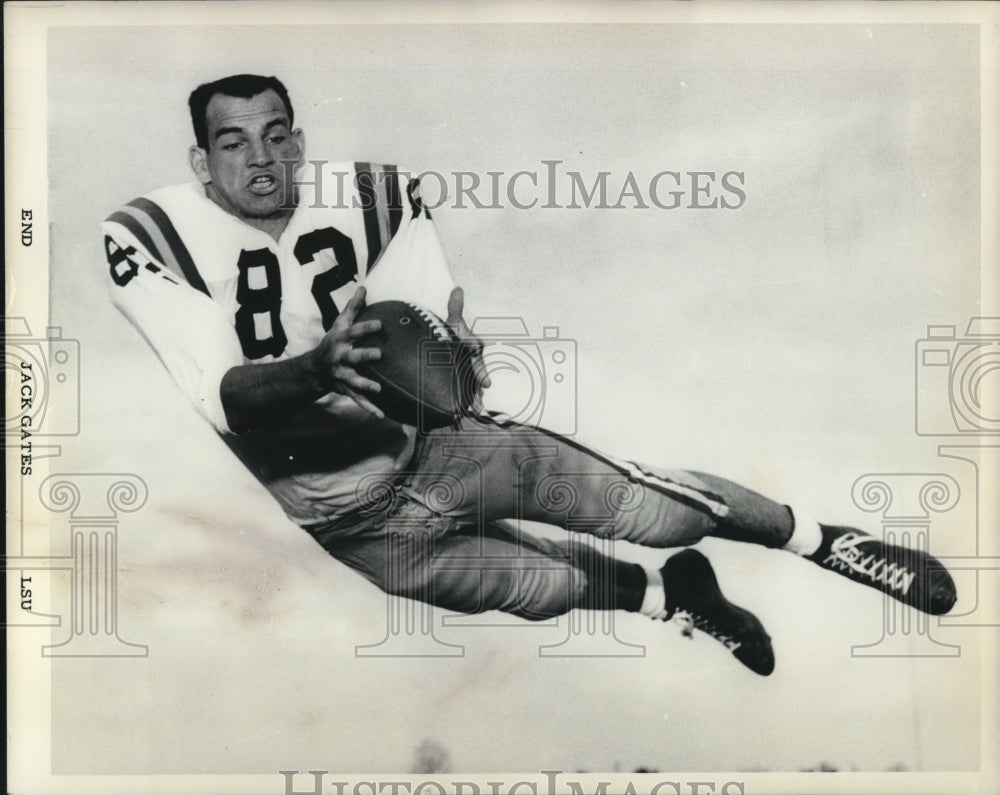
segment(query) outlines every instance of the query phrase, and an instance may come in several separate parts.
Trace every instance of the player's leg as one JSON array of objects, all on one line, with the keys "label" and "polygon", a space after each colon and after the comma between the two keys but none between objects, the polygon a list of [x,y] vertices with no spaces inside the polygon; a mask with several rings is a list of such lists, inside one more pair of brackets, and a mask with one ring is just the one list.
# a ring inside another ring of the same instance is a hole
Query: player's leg
[{"label": "player's leg", "polygon": [[[418,522],[401,524],[398,516],[378,533],[348,540],[323,543],[328,552],[389,594],[410,598],[457,612],[474,614],[497,609],[529,620],[541,620],[564,614],[575,608],[611,609],[616,601],[616,593],[589,587],[586,561],[570,554],[555,542],[523,533],[513,533],[497,523],[482,527],[458,526],[431,514],[418,504],[406,504],[401,511],[409,520],[423,514]],[[615,572],[607,579],[626,582],[635,574],[628,565],[606,560]],[[635,587],[624,587],[621,592],[626,598],[636,592]]]},{"label": "player's leg", "polygon": [[784,546],[793,535],[793,520],[789,508],[726,480],[688,471],[656,468],[607,456],[579,442],[543,430],[481,419],[475,436],[445,428],[432,434],[421,448],[417,468],[420,472],[408,481],[411,497],[428,506],[443,476],[459,478],[465,487],[464,501],[449,506],[449,515],[464,522],[486,519],[524,519],[560,526],[569,530],[660,548],[690,545],[709,534],[774,547]]},{"label": "player's leg", "polygon": [[570,471],[586,472],[593,467],[610,466],[624,471],[631,485],[641,484],[645,490],[640,508],[618,514],[613,535],[646,545],[657,546],[692,543],[707,535],[783,549],[806,558],[825,569],[886,594],[910,606],[935,615],[947,613],[957,600],[954,581],[941,562],[926,552],[889,544],[855,528],[816,523],[792,506],[781,504],[732,481],[702,472],[660,470],[631,462],[615,461],[568,439],[556,460]]},{"label": "player's leg", "polygon": [[[957,597],[954,581],[942,563],[931,555],[922,551],[886,543],[856,528],[818,523],[793,507],[783,506],[737,484],[706,473],[694,473],[723,499],[729,508],[727,515],[720,518],[711,535],[743,541],[750,540],[791,551],[829,570],[889,595],[908,605],[934,615],[946,614],[953,606]],[[762,528],[765,534],[759,541],[756,537]]]},{"label": "player's leg", "polygon": [[[672,499],[643,499],[647,485],[629,478],[608,460],[541,432],[487,423],[474,436],[441,429],[422,443],[412,469],[400,488],[408,503],[393,520],[430,521],[465,526],[465,541],[489,546],[497,540],[496,521],[505,518],[529,519],[609,538],[623,538],[663,546],[694,543],[713,528],[713,512],[724,508],[700,481],[686,473],[674,473],[675,479],[663,482]],[[571,552],[539,539],[533,549],[543,553],[538,566],[528,558],[517,564],[522,572],[491,577],[489,592],[496,597],[483,608],[512,611],[510,599],[521,600],[529,613],[548,615],[547,601],[538,596],[553,586],[552,561],[571,559],[574,581],[583,583],[577,599],[557,601],[560,612],[571,607],[632,610],[660,620],[680,616],[725,644],[746,665],[759,673],[769,674],[774,664],[769,637],[755,616],[724,599],[708,560],[694,551],[673,557],[660,569],[646,569],[630,563],[612,562],[577,542]],[[466,611],[470,583],[478,588],[480,581],[460,578],[453,581],[436,577],[446,595],[430,597],[417,586],[410,591],[439,603],[442,598],[459,600],[450,607]],[[436,547],[435,561],[461,558],[464,545],[452,540]],[[423,519],[410,514],[421,509],[426,512]],[[472,560],[472,568],[480,568],[480,561]],[[557,593],[565,595],[565,584]]]},{"label": "player's leg", "polygon": [[786,549],[814,561],[822,567],[879,590],[923,611],[938,614],[949,611],[955,600],[954,582],[941,563],[926,553],[889,545],[856,529],[818,524],[796,510],[723,478],[698,472],[659,469],[608,457],[573,440],[543,431],[485,421],[479,422],[480,435],[467,439],[459,432],[443,431],[426,445],[423,454],[427,470],[463,472],[464,479],[481,481],[480,493],[466,507],[482,513],[470,513],[468,519],[523,518],[650,546],[663,547],[693,544],[706,535]]},{"label": "player's leg", "polygon": [[[561,615],[573,609],[608,610],[618,609],[641,613],[660,620],[682,619],[688,635],[695,627],[724,644],[740,662],[761,676],[773,672],[774,658],[769,637],[755,616],[724,599],[709,563],[700,553],[690,549],[669,559],[661,571],[653,573],[658,589],[647,588],[647,572],[640,566],[604,555],[583,543],[568,544],[520,532],[499,523],[455,528],[442,526],[420,506],[412,503],[401,510],[406,519],[424,518],[401,529],[397,516],[382,534],[326,545],[331,554],[360,573],[384,591],[459,612],[478,613],[496,609],[533,621]],[[648,599],[649,592],[658,593],[660,598]]]},{"label": "player's leg", "polygon": [[[414,465],[416,472],[407,478],[404,488],[408,497],[431,508],[436,493],[450,480],[462,482],[462,496],[442,509],[444,514],[464,524],[505,519],[523,519],[559,526],[569,530],[656,547],[667,547],[693,544],[714,530],[717,519],[729,509],[711,489],[691,473],[680,471],[656,471],[604,456],[580,443],[540,430],[478,417],[473,433],[441,428],[422,441]],[[781,520],[788,522],[788,511],[778,506]]]},{"label": "player's leg", "polygon": [[[818,523],[794,507],[776,502],[756,492],[729,480],[703,472],[664,472],[634,464],[624,464],[635,468],[644,482],[651,484],[649,495],[654,503],[671,498],[669,489],[656,483],[687,482],[699,495],[711,495],[719,507],[713,512],[712,526],[705,531],[706,535],[782,549],[798,554],[825,569],[877,590],[924,612],[936,615],[949,613],[957,598],[954,581],[942,563],[926,552],[886,543],[856,528]],[[673,511],[672,515],[684,519],[675,529],[698,529],[699,524],[683,512]],[[631,537],[644,543],[650,529],[639,526]]]}]

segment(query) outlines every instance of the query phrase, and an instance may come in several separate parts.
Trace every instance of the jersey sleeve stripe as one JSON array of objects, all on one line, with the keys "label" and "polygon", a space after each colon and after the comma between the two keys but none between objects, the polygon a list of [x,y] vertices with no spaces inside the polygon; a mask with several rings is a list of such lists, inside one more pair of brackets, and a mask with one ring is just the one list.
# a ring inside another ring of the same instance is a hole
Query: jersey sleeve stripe
[{"label": "jersey sleeve stripe", "polygon": [[379,219],[378,199],[374,185],[373,164],[365,162],[359,162],[355,164],[357,180],[357,186],[361,197],[368,254],[366,269],[370,269],[378,258],[384,245],[384,240]]},{"label": "jersey sleeve stripe", "polygon": [[386,172],[387,176],[385,181],[386,197],[386,205],[388,209],[389,233],[390,237],[394,236],[398,230],[402,219],[402,208],[401,197],[399,187],[399,175],[396,166],[386,166]]},{"label": "jersey sleeve stripe", "polygon": [[356,167],[358,189],[361,195],[368,252],[367,269],[373,269],[389,242],[399,229],[403,218],[403,209],[399,182],[401,178],[395,165],[382,166],[365,162],[357,162]]},{"label": "jersey sleeve stripe", "polygon": [[187,281],[179,265],[169,248],[167,241],[153,221],[142,211],[131,205],[127,205],[108,220],[113,220],[121,224],[130,231],[158,262],[182,280]]},{"label": "jersey sleeve stripe", "polygon": [[115,223],[123,227],[133,235],[151,257],[159,262],[163,262],[163,258],[154,242],[138,219],[129,214],[124,210],[118,210],[106,219],[108,223]]},{"label": "jersey sleeve stripe", "polygon": [[127,205],[126,213],[130,207],[136,212],[129,213],[137,218],[153,239],[162,243],[161,248],[166,256],[160,259],[166,266],[183,277],[194,288],[209,296],[208,288],[197,269],[194,261],[166,213],[153,201],[140,197]]}]

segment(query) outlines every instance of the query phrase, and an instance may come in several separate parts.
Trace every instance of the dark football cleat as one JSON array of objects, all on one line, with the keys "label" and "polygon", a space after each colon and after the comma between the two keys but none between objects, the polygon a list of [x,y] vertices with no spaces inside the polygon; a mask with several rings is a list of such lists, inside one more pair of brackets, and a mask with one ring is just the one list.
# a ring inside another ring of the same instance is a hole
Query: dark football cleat
[{"label": "dark football cleat", "polygon": [[874,537],[853,528],[821,525],[823,540],[818,550],[808,557],[824,568],[876,589],[908,605],[933,615],[941,615],[949,612],[955,604],[957,597],[954,581],[941,562],[923,551],[888,544]]},{"label": "dark football cleat", "polygon": [[693,637],[693,629],[701,630],[722,643],[744,665],[762,676],[771,675],[775,663],[770,638],[759,620],[751,613],[729,602],[722,594],[714,572],[707,558],[696,550],[687,549],[669,558],[661,569],[666,595],[667,620],[679,620],[685,623],[684,636]]}]

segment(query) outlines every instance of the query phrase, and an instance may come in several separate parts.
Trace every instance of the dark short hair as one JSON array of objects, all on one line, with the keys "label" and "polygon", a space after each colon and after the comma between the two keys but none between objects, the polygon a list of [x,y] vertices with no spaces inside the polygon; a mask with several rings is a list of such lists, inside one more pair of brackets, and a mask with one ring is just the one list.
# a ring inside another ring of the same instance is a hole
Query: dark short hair
[{"label": "dark short hair", "polygon": [[191,93],[188,102],[197,145],[205,150],[209,149],[207,112],[207,108],[211,98],[217,94],[245,99],[249,99],[270,89],[275,91],[282,100],[288,113],[288,120],[290,127],[294,121],[294,113],[287,90],[280,80],[273,76],[264,76],[249,74],[238,74],[200,85]]}]

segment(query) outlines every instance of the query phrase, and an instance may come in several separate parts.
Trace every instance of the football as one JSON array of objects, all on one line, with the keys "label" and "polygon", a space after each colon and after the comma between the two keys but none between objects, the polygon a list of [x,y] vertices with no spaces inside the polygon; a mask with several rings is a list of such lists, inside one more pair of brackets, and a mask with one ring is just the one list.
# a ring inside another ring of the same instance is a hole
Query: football
[{"label": "football", "polygon": [[356,367],[358,373],[379,383],[382,390],[367,397],[390,418],[426,431],[454,423],[467,412],[475,397],[475,382],[470,351],[444,321],[431,311],[407,302],[390,300],[372,303],[359,311],[354,322],[379,320],[382,326],[380,331],[360,337],[355,343],[356,348],[372,347],[381,349],[381,360],[361,364]]}]

